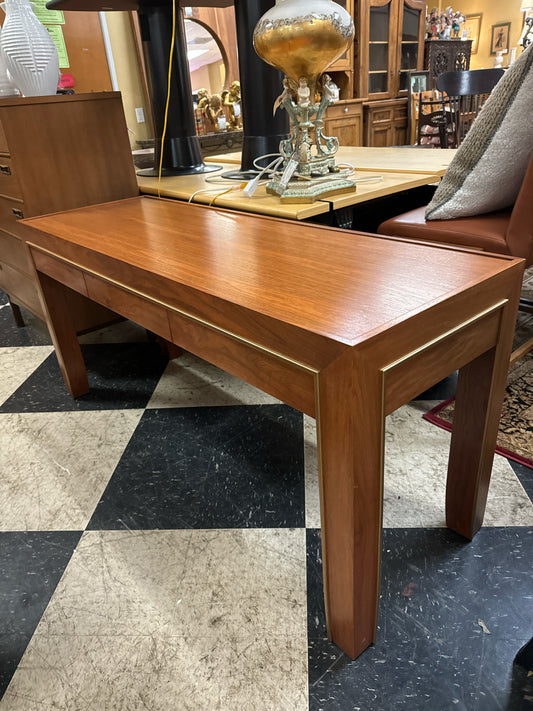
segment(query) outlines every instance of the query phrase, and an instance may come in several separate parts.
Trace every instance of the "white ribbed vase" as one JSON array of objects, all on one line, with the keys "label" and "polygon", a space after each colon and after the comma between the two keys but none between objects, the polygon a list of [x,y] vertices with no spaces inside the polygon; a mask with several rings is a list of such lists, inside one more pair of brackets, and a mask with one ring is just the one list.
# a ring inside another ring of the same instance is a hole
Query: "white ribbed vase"
[{"label": "white ribbed vase", "polygon": [[60,77],[58,52],[50,35],[33,11],[33,3],[28,0],[7,0],[0,5],[6,13],[6,17],[0,38],[0,53],[11,78],[16,87],[26,96],[56,95],[58,82]]},{"label": "white ribbed vase", "polygon": [[[19,92],[8,76],[7,70],[2,56],[0,52],[0,97],[17,96],[19,95]],[[1,30],[0,32],[0,44],[1,42]]]}]

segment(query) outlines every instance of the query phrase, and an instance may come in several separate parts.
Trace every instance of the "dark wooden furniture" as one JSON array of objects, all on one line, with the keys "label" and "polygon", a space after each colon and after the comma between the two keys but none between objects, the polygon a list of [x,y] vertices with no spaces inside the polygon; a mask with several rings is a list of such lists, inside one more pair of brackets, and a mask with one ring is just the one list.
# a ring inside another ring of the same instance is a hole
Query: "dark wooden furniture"
[{"label": "dark wooden furniture", "polygon": [[483,519],[523,270],[522,260],[314,226],[143,196],[25,221],[27,239],[49,315],[55,347],[69,391],[75,396],[88,392],[89,386],[80,348],[69,319],[69,302],[63,299],[63,284],[143,325],[150,330],[281,399],[317,420],[327,623],[331,639],[353,658],[375,641],[379,596],[385,416],[455,369],[460,369],[447,484],[447,525],[471,539]]},{"label": "dark wooden furniture", "polygon": [[437,77],[446,72],[464,70],[468,70],[470,66],[472,40],[441,40],[436,39],[432,40],[426,40],[424,54],[424,68],[430,71],[429,78],[430,85],[428,88],[435,88]]},{"label": "dark wooden furniture", "polygon": [[445,72],[436,78],[436,87],[438,91],[443,92],[448,98],[453,127],[454,139],[453,147],[459,146],[494,87],[504,74],[504,70],[500,68],[491,68],[487,69]]},{"label": "dark wooden furniture", "polygon": [[421,99],[417,102],[417,108],[416,124],[417,132],[417,145],[423,145],[436,146],[443,149],[456,148],[455,141],[454,124],[452,120],[452,115],[450,109],[450,102],[447,100],[429,99]]},{"label": "dark wooden furniture", "polygon": [[[30,263],[22,241],[19,219],[138,195],[138,189],[120,94],[111,92],[90,94],[0,99],[0,286],[15,304],[22,306],[40,318],[44,317]],[[76,329],[83,330],[110,320],[114,315],[75,295],[76,309],[75,315]]]}]

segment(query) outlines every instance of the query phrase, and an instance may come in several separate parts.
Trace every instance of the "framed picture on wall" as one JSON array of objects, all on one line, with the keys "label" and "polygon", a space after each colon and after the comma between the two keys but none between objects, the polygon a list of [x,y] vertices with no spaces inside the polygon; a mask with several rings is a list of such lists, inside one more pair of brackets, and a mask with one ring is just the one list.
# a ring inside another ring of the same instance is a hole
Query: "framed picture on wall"
[{"label": "framed picture on wall", "polygon": [[490,54],[494,55],[499,51],[508,52],[509,48],[510,23],[501,23],[492,26],[491,35],[491,47]]},{"label": "framed picture on wall", "polygon": [[466,15],[464,23],[462,24],[461,31],[464,38],[472,40],[471,54],[476,54],[478,50],[480,32],[482,17],[482,13],[478,14]]}]

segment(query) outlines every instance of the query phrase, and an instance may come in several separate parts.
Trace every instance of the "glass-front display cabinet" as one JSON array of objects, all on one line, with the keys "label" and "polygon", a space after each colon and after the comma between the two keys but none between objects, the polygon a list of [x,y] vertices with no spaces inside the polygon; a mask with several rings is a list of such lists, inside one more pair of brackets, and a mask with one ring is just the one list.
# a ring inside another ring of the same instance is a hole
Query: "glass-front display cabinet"
[{"label": "glass-front display cabinet", "polygon": [[357,75],[357,95],[372,100],[393,98],[407,95],[407,79],[409,71],[422,69],[424,58],[424,47],[426,4],[424,0],[362,0],[360,7],[360,30],[357,55],[355,65]]}]

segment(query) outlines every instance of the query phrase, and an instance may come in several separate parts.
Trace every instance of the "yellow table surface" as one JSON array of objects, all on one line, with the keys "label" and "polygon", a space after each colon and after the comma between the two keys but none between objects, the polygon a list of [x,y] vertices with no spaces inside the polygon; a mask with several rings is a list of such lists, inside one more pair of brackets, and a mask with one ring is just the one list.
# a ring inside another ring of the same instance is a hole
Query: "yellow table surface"
[{"label": "yellow table surface", "polygon": [[[320,214],[328,212],[330,208],[329,203],[321,201],[309,204],[282,204],[277,196],[267,194],[264,185],[259,185],[253,197],[249,198],[239,191],[234,191],[221,195],[226,190],[239,184],[234,181],[228,180],[215,184],[206,181],[206,177],[210,180],[219,179],[221,173],[235,170],[235,164],[225,164],[217,162],[223,169],[217,173],[196,174],[192,175],[163,177],[160,182],[159,191],[160,197],[168,197],[187,201],[196,190],[208,188],[210,192],[203,192],[194,196],[193,201],[198,203],[209,204],[216,198],[213,203],[216,206],[290,219],[302,220]],[[138,184],[142,193],[158,195],[158,178],[137,176]]]},{"label": "yellow table surface", "polygon": [[[344,146],[339,148],[336,158],[337,163],[347,162],[361,170],[419,173],[429,173],[442,176],[456,153],[458,149],[427,149],[409,146],[391,147],[360,147]],[[241,152],[231,152],[205,158],[205,162],[217,163],[221,161],[241,166]]]},{"label": "yellow table surface", "polygon": [[[267,194],[265,185],[259,185],[253,197],[249,198],[240,191],[236,190],[222,194],[226,190],[238,184],[229,180],[221,184],[213,184],[205,181],[208,177],[210,181],[219,174],[213,173],[165,177],[161,179],[159,186],[160,197],[168,197],[188,201],[196,190],[208,188],[209,191],[196,194],[193,198],[194,202],[284,218],[301,220],[329,212],[331,204],[335,208],[345,207],[412,188],[439,181],[439,175],[435,173],[419,173],[372,171],[364,169],[356,171],[351,178],[356,184],[355,191],[337,196],[329,196],[309,204],[283,203],[278,196]],[[158,178],[138,177],[138,184],[142,193],[158,195]],[[224,164],[222,172],[235,168],[230,164]]]}]

